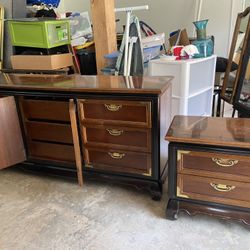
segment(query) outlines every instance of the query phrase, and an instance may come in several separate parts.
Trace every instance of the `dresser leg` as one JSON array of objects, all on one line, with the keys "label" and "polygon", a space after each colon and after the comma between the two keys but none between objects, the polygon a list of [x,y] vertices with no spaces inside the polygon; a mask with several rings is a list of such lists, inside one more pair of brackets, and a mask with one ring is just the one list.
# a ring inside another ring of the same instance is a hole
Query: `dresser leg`
[{"label": "dresser leg", "polygon": [[162,197],[162,184],[158,183],[158,184],[151,185],[150,190],[151,195],[153,200],[158,201],[160,201]]},{"label": "dresser leg", "polygon": [[176,220],[178,215],[179,207],[179,202],[175,200],[171,199],[169,199],[166,210],[166,218],[170,220]]}]

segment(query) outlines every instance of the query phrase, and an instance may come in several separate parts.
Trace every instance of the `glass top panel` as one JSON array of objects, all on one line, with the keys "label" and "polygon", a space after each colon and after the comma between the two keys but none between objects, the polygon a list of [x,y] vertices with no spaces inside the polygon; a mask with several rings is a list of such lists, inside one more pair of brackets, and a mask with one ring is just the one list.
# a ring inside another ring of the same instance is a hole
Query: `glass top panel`
[{"label": "glass top panel", "polygon": [[38,89],[50,91],[57,91],[100,92],[121,92],[134,93],[132,92],[141,93],[162,93],[169,85],[173,77],[169,76],[163,77],[134,77],[112,76],[105,76],[101,75],[97,76],[90,76],[74,75],[70,76],[50,75],[6,74],[0,74],[0,89],[7,89],[5,88],[14,89],[25,89],[38,90]]},{"label": "glass top panel", "polygon": [[166,136],[166,140],[183,143],[204,144],[209,145],[230,147],[235,147],[250,148],[250,119],[244,118],[226,118],[210,117],[188,116],[175,116]]}]

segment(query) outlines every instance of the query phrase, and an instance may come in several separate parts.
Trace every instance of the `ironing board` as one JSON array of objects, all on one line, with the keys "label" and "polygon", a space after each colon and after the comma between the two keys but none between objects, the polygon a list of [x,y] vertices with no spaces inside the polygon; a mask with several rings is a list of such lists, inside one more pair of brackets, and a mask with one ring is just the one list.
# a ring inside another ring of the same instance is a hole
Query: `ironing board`
[{"label": "ironing board", "polygon": [[[141,42],[140,28],[139,21],[137,17],[132,15],[132,11],[145,10],[149,9],[148,4],[144,6],[140,6],[121,8],[115,9],[115,12],[126,12],[126,26],[122,44],[120,48],[120,53],[117,60],[116,67],[116,74],[123,74],[124,76],[139,75],[143,75],[143,66]],[[133,61],[132,59],[133,56]]]}]

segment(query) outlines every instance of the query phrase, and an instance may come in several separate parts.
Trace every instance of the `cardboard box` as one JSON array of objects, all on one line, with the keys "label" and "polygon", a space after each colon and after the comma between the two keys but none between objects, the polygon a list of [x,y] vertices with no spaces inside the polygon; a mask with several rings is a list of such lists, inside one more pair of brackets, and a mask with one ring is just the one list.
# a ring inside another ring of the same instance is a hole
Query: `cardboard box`
[{"label": "cardboard box", "polygon": [[186,29],[182,29],[184,30],[178,30],[177,33],[169,38],[169,42],[171,47],[174,46],[180,45],[185,46],[190,44],[190,43]]},{"label": "cardboard box", "polygon": [[55,70],[67,67],[73,65],[72,54],[70,53],[65,53],[67,54],[46,55],[15,55],[11,56],[11,60],[12,68],[15,69],[36,70]]}]

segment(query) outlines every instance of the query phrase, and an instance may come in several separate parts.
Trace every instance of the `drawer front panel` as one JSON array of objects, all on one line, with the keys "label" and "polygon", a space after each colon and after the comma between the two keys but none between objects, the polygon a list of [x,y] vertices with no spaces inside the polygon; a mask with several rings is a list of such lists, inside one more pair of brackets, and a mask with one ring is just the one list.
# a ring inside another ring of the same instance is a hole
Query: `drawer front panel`
[{"label": "drawer front panel", "polygon": [[136,126],[147,127],[151,127],[151,122],[150,102],[125,101],[96,100],[79,100],[81,120],[84,122],[88,122],[105,124],[124,124]]},{"label": "drawer front panel", "polygon": [[179,174],[177,180],[178,185],[177,188],[177,197],[208,201],[226,204],[246,207],[250,207],[250,183],[239,182],[221,179],[203,177],[187,175],[183,174]]},{"label": "drawer front panel", "polygon": [[28,121],[30,122],[26,122],[27,136],[28,134],[29,139],[33,140],[37,140],[55,142],[73,144],[71,126],[66,124],[61,124],[41,122],[34,122]]},{"label": "drawer front panel", "polygon": [[113,150],[107,150],[95,148],[85,149],[85,154],[86,162],[87,166],[92,166],[96,168],[118,172],[130,173],[135,174],[151,175],[151,155],[144,153]]},{"label": "drawer front panel", "polygon": [[70,121],[69,110],[69,106],[68,102],[57,101],[37,100],[33,100],[25,99],[21,101],[24,114],[26,119],[35,119],[50,120],[57,121],[68,122]]},{"label": "drawer front panel", "polygon": [[96,126],[89,127],[83,127],[84,142],[88,144],[109,144],[108,146],[116,145],[121,147],[125,147],[125,148],[129,147],[134,150],[140,150],[150,152],[151,150],[151,130],[147,129],[137,129],[120,127]]},{"label": "drawer front panel", "polygon": [[60,161],[73,163],[75,161],[74,148],[73,146],[67,145],[63,145],[50,143],[38,142],[30,142],[29,144],[30,156],[33,157],[40,158],[48,160]]},{"label": "drawer front panel", "polygon": [[187,173],[200,175],[215,176],[219,176],[223,178],[228,178],[232,179],[233,174],[237,180],[242,180],[250,182],[250,157],[246,156],[221,154],[208,152],[188,151],[177,151],[178,164],[177,162],[178,168],[178,173]]}]

